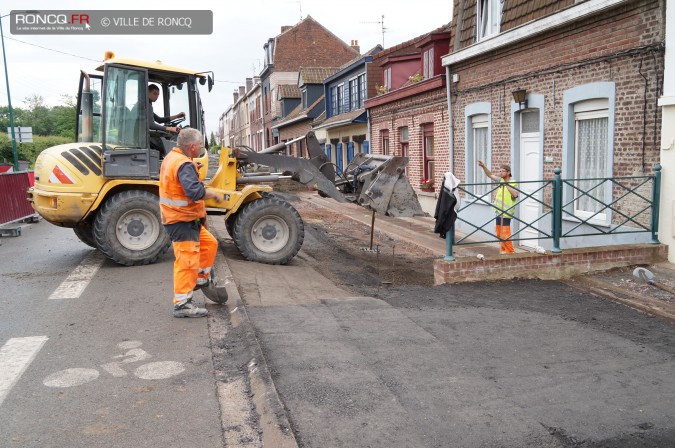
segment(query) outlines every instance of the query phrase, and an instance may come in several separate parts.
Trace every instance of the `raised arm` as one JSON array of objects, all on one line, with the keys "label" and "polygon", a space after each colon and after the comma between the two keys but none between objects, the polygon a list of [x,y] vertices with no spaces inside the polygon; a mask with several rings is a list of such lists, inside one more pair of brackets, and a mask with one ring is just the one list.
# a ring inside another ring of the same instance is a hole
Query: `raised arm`
[{"label": "raised arm", "polygon": [[500,177],[496,175],[492,174],[492,173],[482,161],[478,161],[478,165],[482,168],[486,176],[490,178],[492,180],[496,182],[499,181]]}]

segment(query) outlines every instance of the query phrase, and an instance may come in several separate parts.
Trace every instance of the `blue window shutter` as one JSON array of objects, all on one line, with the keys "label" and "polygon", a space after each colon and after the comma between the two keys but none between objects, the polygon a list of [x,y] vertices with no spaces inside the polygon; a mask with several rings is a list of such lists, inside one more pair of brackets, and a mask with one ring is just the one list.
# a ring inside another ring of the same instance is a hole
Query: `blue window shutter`
[{"label": "blue window shutter", "polygon": [[331,146],[330,144],[326,144],[325,147],[325,151],[328,161],[331,161]]},{"label": "blue window shutter", "polygon": [[336,146],[336,161],[338,172],[339,173],[341,174],[343,170],[343,158],[342,147],[343,149],[342,143],[338,143]]},{"label": "blue window shutter", "polygon": [[369,141],[365,140],[362,144],[363,153],[365,154],[369,154]]},{"label": "blue window shutter", "polygon": [[354,157],[354,144],[353,142],[349,142],[347,145],[347,161],[350,162]]}]

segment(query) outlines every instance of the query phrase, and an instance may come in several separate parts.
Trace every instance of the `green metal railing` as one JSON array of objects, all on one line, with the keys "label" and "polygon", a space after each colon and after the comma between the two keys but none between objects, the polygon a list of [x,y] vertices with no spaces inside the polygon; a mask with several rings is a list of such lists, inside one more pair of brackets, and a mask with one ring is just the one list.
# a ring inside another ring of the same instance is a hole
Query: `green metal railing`
[{"label": "green metal railing", "polygon": [[[661,177],[661,166],[657,163],[653,176],[640,176],[605,178],[571,179],[561,179],[561,169],[555,167],[553,180],[519,182],[519,186],[514,188],[518,191],[518,202],[509,209],[500,211],[512,215],[512,221],[519,223],[518,229],[508,240],[513,241],[552,239],[552,253],[561,253],[560,242],[562,238],[651,232],[651,243],[658,244],[658,227]],[[471,230],[458,239],[453,227],[446,235],[446,261],[454,261],[453,246],[506,241],[498,236],[494,230],[494,216],[480,226],[462,218],[461,212],[477,204],[484,204],[494,208],[491,201],[494,192],[499,188],[499,184],[491,183],[474,183],[472,184],[460,184],[455,191],[456,195],[463,193],[463,204],[457,211],[457,220],[467,225]],[[541,207],[542,212],[539,217],[529,222],[523,221],[516,212],[516,208],[528,199]],[[589,200],[597,210],[585,217],[580,217],[574,210],[576,202],[583,198]],[[611,200],[605,203],[591,193],[605,188],[611,184]],[[629,198],[639,205],[639,209],[631,213],[625,212],[619,207],[620,203]],[[609,212],[615,213],[618,219],[610,224],[597,222],[598,218]],[[541,224],[546,217],[550,217],[550,231],[543,230]],[[494,238],[477,240],[471,238],[479,232]],[[648,187],[651,182],[651,198],[637,190]],[[521,235],[527,229],[534,230],[538,236],[530,237]],[[563,216],[573,224],[563,232]],[[477,194],[473,192],[485,186],[492,187],[488,192]],[[564,203],[563,190],[567,190],[568,201]],[[645,218],[649,212],[649,225],[644,224]],[[583,183],[589,187],[584,189],[578,186]],[[528,188],[524,191],[524,186],[535,188]]]}]

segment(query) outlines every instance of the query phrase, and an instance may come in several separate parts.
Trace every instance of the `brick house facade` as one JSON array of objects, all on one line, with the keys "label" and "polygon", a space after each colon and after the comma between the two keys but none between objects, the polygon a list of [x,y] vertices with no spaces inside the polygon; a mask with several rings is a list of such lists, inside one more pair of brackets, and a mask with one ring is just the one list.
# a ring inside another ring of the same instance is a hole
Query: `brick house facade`
[{"label": "brick house facade", "polygon": [[[658,0],[625,1],[615,0],[562,1],[542,0],[465,0],[455,0],[450,53],[442,58],[451,80],[453,155],[440,147],[436,157],[450,161],[450,169],[466,183],[487,182],[476,161],[483,157],[490,168],[510,163],[515,178],[521,181],[551,180],[555,167],[561,168],[563,178],[572,179],[652,175],[659,160],[658,140],[661,124],[660,111],[657,104],[663,81],[664,3]],[[577,201],[574,191],[565,191],[563,201],[574,205],[574,215],[603,228],[611,228],[621,221],[621,213],[630,214],[641,206],[626,199],[617,203],[612,210],[605,209],[595,200]],[[569,239],[566,248],[640,241],[617,236],[610,239],[590,238]],[[621,189],[605,183],[588,194],[606,203],[619,198]],[[490,205],[476,205],[478,220],[490,220]],[[511,93],[525,89],[527,104],[516,104]],[[649,220],[642,215],[637,221]]]},{"label": "brick house facade", "polygon": [[284,84],[296,84],[301,67],[334,67],[339,66],[359,55],[358,49],[348,45],[308,15],[305,19],[293,26],[282,26],[280,34],[274,38],[270,38],[264,46],[265,54],[265,65],[260,75],[261,79],[263,112],[263,147],[269,147],[281,141],[280,136],[273,129],[277,121],[283,119],[277,94],[278,86]]},{"label": "brick house facade", "polygon": [[445,72],[441,66],[441,57],[448,53],[450,35],[448,25],[383,51],[375,55],[373,65],[379,65],[382,71],[381,80],[378,84],[381,94],[366,101],[370,123],[372,153],[409,157],[409,163],[406,173],[425,210],[432,211],[435,204],[434,192],[421,192],[420,183],[421,179],[432,179],[436,185],[448,169],[448,156],[449,126]]}]

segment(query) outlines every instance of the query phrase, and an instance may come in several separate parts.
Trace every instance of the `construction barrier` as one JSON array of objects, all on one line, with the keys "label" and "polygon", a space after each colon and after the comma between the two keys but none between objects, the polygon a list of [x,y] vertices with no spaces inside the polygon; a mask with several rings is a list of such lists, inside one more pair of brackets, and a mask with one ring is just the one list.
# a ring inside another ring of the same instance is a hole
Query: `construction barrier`
[{"label": "construction barrier", "polygon": [[27,199],[26,191],[33,185],[34,174],[32,171],[14,172],[0,174],[0,225],[25,218],[34,215],[35,212]]}]

